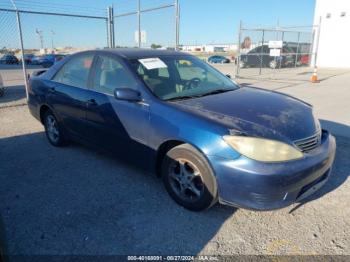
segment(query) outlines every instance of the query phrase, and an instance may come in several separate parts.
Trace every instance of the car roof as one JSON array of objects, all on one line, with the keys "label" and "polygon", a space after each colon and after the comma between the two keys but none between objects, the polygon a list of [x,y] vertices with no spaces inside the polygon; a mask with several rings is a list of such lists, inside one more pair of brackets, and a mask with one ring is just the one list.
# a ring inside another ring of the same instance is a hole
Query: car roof
[{"label": "car roof", "polygon": [[116,48],[114,49],[109,49],[97,50],[85,51],[85,52],[89,52],[93,51],[96,53],[109,53],[128,59],[135,59],[151,57],[169,56],[182,55],[190,56],[190,54],[185,53],[177,51],[167,50],[146,49],[138,48]]}]

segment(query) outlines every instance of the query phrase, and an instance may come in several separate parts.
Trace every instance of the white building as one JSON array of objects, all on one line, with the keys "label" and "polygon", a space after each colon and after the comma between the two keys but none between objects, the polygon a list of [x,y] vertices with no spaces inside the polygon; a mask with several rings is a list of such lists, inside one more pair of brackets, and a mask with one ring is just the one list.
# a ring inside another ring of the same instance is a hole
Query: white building
[{"label": "white building", "polygon": [[182,46],[182,50],[184,51],[195,52],[205,52],[209,53],[222,52],[236,51],[238,48],[239,47],[235,44],[207,44],[205,45],[186,45]]},{"label": "white building", "polygon": [[350,53],[348,49],[350,41],[350,0],[316,0],[314,23],[315,26],[320,23],[320,34],[318,38],[316,34],[315,40],[319,39],[317,47],[317,41],[315,41],[314,52],[317,51],[316,64],[319,67],[327,67],[350,68]]}]

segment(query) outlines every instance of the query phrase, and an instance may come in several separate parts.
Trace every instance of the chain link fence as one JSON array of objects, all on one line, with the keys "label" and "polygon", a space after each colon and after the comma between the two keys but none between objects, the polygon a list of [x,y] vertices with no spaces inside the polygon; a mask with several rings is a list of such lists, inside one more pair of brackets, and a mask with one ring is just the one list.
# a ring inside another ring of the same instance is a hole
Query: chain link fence
[{"label": "chain link fence", "polygon": [[239,43],[236,65],[236,76],[242,78],[255,78],[278,79],[285,79],[284,73],[289,72],[294,69],[297,74],[305,74],[312,71],[311,64],[316,54],[313,50],[313,45],[318,27],[312,26],[264,28],[246,28],[241,25],[239,31]]},{"label": "chain link fence", "polygon": [[18,80],[23,80],[22,74],[19,77],[12,74],[13,69],[17,67],[16,65],[18,61],[14,59],[10,59],[13,58],[5,55],[14,55],[18,51],[19,43],[18,30],[16,18],[16,14],[14,12],[4,11],[0,11],[0,73],[3,79],[3,83],[5,86],[14,84]]},{"label": "chain link fence", "polygon": [[3,81],[2,85],[5,86],[5,91],[0,98],[0,107],[4,107],[26,103],[25,75],[30,74],[36,70],[49,67],[65,56],[82,50],[100,48],[105,48],[108,46],[107,25],[107,10],[97,15],[63,13],[59,13],[52,11],[37,11],[35,5],[31,10],[8,6],[1,4],[0,7],[0,74]]},{"label": "chain link fence", "polygon": [[178,0],[167,0],[149,1],[131,0],[127,2],[127,9],[124,5],[126,2],[122,2],[114,8],[114,17],[115,45],[118,47],[132,47],[151,48],[176,49],[178,45],[179,17],[179,7]]},{"label": "chain link fence", "polygon": [[[25,86],[26,76],[36,70],[49,67],[63,57],[79,51],[90,49],[100,49],[110,47],[148,47],[170,49],[176,49],[178,45],[179,29],[179,7],[178,0],[166,0],[144,1],[138,0],[118,1],[117,7],[109,7],[104,9],[80,6],[64,3],[56,4],[48,2],[27,2],[23,0],[9,1],[0,2],[0,75],[7,89],[5,96],[0,98],[0,107],[5,106],[13,102],[21,104],[26,102]],[[123,7],[123,3],[127,7],[130,11]]]}]

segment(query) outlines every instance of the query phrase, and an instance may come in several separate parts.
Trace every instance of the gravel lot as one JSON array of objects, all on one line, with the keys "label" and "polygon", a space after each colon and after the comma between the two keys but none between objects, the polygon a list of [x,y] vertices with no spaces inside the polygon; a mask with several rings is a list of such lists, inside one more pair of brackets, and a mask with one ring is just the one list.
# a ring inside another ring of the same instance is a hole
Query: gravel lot
[{"label": "gravel lot", "polygon": [[350,183],[348,177],[350,173],[350,142],[348,138],[337,136],[337,154],[332,177],[325,187],[305,201],[281,210],[270,212],[255,212],[218,205],[204,212],[196,213],[185,210],[174,203],[167,194],[160,180],[153,175],[119,161],[109,154],[75,144],[59,149],[51,147],[46,140],[41,124],[31,117],[26,106],[3,106],[5,97],[0,100],[0,221],[6,234],[7,251],[11,254],[84,254],[125,255],[146,254],[150,255],[221,254],[345,254],[350,255]]}]

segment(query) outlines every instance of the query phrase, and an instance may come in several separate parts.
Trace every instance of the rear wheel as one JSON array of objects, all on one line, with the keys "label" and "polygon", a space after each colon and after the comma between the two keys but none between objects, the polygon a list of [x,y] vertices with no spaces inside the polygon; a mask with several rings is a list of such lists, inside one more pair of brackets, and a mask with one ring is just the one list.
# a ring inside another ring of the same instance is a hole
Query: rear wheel
[{"label": "rear wheel", "polygon": [[207,161],[201,153],[189,144],[182,144],[168,151],[162,163],[162,176],[164,184],[170,196],[180,205],[190,210],[199,211],[206,209],[215,204],[217,200],[217,184],[212,170]]},{"label": "rear wheel", "polygon": [[66,145],[66,140],[64,137],[63,131],[54,115],[51,110],[49,110],[45,113],[44,118],[45,133],[50,143],[54,146],[58,147]]}]

